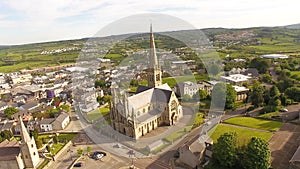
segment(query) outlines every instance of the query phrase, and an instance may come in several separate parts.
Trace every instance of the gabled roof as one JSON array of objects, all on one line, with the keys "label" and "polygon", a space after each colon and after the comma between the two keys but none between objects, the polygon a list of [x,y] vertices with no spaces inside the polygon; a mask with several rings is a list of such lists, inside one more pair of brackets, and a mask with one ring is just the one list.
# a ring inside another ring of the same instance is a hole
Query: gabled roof
[{"label": "gabled roof", "polygon": [[62,123],[69,115],[66,113],[62,113],[54,120],[59,122]]},{"label": "gabled roof", "polygon": [[[155,88],[151,88],[142,92],[136,94],[132,96],[128,97],[129,105],[129,110],[134,109],[138,109],[148,104],[156,102],[167,103],[168,103],[170,99],[172,94],[172,90],[170,88],[167,84],[165,84]],[[141,87],[141,90],[146,88]]]},{"label": "gabled roof", "polygon": [[46,119],[42,119],[40,122],[41,125],[46,124],[51,124],[54,120],[55,122],[55,118],[45,118]]}]

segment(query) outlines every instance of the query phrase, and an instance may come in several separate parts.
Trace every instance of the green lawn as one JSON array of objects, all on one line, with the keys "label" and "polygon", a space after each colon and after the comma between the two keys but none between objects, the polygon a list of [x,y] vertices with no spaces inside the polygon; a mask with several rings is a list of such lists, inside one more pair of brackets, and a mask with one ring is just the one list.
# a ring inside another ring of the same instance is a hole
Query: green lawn
[{"label": "green lawn", "polygon": [[191,75],[179,76],[163,78],[162,81],[164,83],[168,83],[168,85],[172,88],[178,83],[187,82],[185,81],[197,82],[203,80],[208,80],[208,75],[206,74],[198,74],[196,75]]},{"label": "green lawn", "polygon": [[165,141],[170,142],[176,141],[178,139],[186,133],[190,131],[192,127],[193,126],[188,126],[175,132],[171,134],[164,138]]},{"label": "green lawn", "polygon": [[281,114],[278,112],[269,112],[271,113],[262,114],[257,117],[267,118],[271,118],[273,116],[278,116]]},{"label": "green lawn", "polygon": [[91,112],[87,113],[86,118],[90,121],[94,120],[94,121],[99,119],[104,116],[108,115],[110,111],[110,109],[106,107],[101,107],[101,108],[94,110]]},{"label": "green lawn", "polygon": [[253,136],[258,137],[263,139],[267,141],[271,138],[273,134],[270,132],[262,132],[248,129],[235,127],[231,126],[223,125],[224,124],[219,124],[214,131],[209,133],[210,137],[213,139],[214,143],[216,143],[218,138],[223,134],[225,133],[232,132],[236,132],[238,135],[238,144],[240,145],[244,145],[248,143]]},{"label": "green lawn", "polygon": [[235,117],[224,121],[224,123],[225,123],[242,126],[259,129],[266,130],[275,131],[279,130],[279,129],[282,125],[282,123],[277,121],[267,120],[260,119],[249,117]]}]

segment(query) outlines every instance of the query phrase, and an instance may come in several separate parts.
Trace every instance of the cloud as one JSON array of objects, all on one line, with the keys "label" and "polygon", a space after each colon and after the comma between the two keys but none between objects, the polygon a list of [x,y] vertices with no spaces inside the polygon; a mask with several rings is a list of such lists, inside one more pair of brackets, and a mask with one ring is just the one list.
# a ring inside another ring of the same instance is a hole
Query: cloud
[{"label": "cloud", "polygon": [[[178,17],[187,21],[199,28],[208,27],[240,27],[261,26],[282,25],[296,23],[299,21],[299,14],[298,10],[299,2],[291,0],[267,0],[263,1],[255,0],[232,0],[228,1],[220,0],[216,0],[212,1],[208,0],[154,0],[150,1],[142,0],[128,0],[124,1],[116,0],[53,0],[49,1],[33,0],[2,0],[0,3],[0,35],[1,43],[9,43],[14,44],[50,40],[89,36],[93,35],[104,26],[118,19],[135,14],[146,13],[150,12],[167,14]],[[19,28],[23,29],[24,34],[29,34],[17,37],[15,35]],[[31,33],[37,32],[38,36]]]}]

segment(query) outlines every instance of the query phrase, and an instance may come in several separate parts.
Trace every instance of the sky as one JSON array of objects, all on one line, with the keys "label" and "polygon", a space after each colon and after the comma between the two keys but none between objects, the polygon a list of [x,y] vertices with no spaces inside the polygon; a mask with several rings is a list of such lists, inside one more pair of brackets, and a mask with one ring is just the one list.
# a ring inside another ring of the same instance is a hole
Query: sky
[{"label": "sky", "polygon": [[133,15],[148,13],[161,14],[165,14],[179,18],[191,24],[196,28],[209,28],[213,27],[236,28],[240,28],[264,26],[280,26],[300,23],[300,1],[296,0],[150,0],[56,0],[0,0],[0,45],[6,45],[23,44],[59,40],[74,39],[93,36],[100,30],[109,24],[114,22],[119,19]]}]

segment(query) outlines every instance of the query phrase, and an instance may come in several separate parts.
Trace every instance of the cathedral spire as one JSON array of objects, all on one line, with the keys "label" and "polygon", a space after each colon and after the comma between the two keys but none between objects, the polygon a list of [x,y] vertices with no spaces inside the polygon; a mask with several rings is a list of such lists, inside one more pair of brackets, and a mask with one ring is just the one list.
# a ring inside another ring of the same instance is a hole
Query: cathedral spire
[{"label": "cathedral spire", "polygon": [[28,132],[27,131],[27,130],[23,122],[21,117],[19,117],[20,125],[20,132],[23,144],[24,143],[31,141],[31,139]]},{"label": "cathedral spire", "polygon": [[154,36],[152,30],[152,23],[150,26],[150,50],[149,57],[150,63],[148,75],[148,87],[149,87],[153,88],[161,85],[162,84],[161,77],[161,71],[159,67],[158,60],[156,53],[155,43],[154,40]]},{"label": "cathedral spire", "polygon": [[154,68],[155,69],[159,68],[158,64],[158,60],[157,58],[155,45],[153,32],[152,31],[152,24],[150,24],[150,68]]}]

